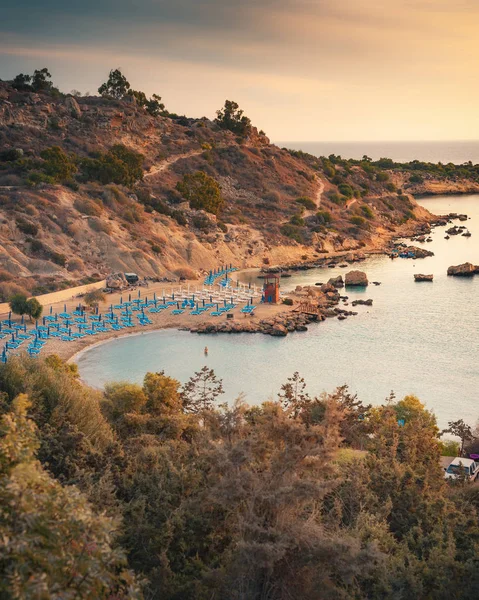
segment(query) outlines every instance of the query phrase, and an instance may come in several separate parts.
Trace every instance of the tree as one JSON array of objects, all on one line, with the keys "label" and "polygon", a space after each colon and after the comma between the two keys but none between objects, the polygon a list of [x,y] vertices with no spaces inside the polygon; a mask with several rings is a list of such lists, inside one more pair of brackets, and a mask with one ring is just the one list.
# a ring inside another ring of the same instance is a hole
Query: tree
[{"label": "tree", "polygon": [[231,131],[236,134],[241,136],[245,136],[251,131],[251,120],[244,115],[243,111],[239,109],[239,105],[233,101],[226,100],[223,109],[217,111],[217,117],[214,121],[222,128]]},{"label": "tree", "polygon": [[131,86],[124,75],[121,73],[120,69],[110,70],[108,81],[104,83],[97,89],[101,96],[108,96],[120,100],[126,96]]},{"label": "tree", "polygon": [[143,91],[129,90],[128,94],[134,96],[138,105],[145,108],[150,115],[155,116],[159,116],[165,109],[165,105],[161,102],[162,98],[158,94],[153,94],[149,100]]},{"label": "tree", "polygon": [[459,437],[461,442],[460,449],[460,456],[463,456],[465,443],[474,439],[474,435],[471,427],[467,424],[461,419],[456,421],[452,421],[448,422],[448,428],[441,431],[441,436],[444,434],[450,434]]},{"label": "tree", "polygon": [[43,307],[40,303],[36,298],[30,298],[27,302],[27,313],[31,319],[39,319],[41,316],[43,311]]},{"label": "tree", "polygon": [[311,398],[306,392],[306,384],[304,378],[300,377],[299,372],[295,371],[293,376],[288,378],[286,383],[281,385],[281,390],[278,394],[279,399],[285,409],[292,411],[292,417],[296,418],[311,402]]},{"label": "tree", "polygon": [[17,293],[10,298],[9,305],[12,312],[19,315],[23,315],[28,314],[28,301],[27,296],[21,293]]},{"label": "tree", "polygon": [[12,402],[12,412],[3,415],[0,425],[0,504],[2,508],[0,516],[0,597],[33,600],[39,598],[127,599],[140,598],[141,594],[132,573],[126,570],[125,554],[115,544],[117,522],[102,515],[96,515],[84,496],[74,487],[64,488],[43,469],[34,456],[38,448],[37,428],[27,416],[29,405],[27,396],[21,395]]},{"label": "tree", "polygon": [[153,94],[151,98],[146,102],[146,108],[147,112],[153,116],[158,116],[164,112],[165,112],[165,105],[161,102],[162,98],[157,94]]},{"label": "tree", "polygon": [[34,92],[51,91],[53,87],[52,81],[48,81],[51,79],[51,75],[46,67],[39,70],[35,70],[31,79],[31,86]]},{"label": "tree", "polygon": [[217,182],[203,171],[199,171],[192,174],[186,174],[181,182],[178,182],[176,188],[189,203],[191,208],[200,210],[204,210],[215,215],[219,214],[224,204],[224,200],[221,194],[221,190]]},{"label": "tree", "polygon": [[26,90],[30,90],[31,88],[31,81],[32,77],[30,75],[21,73],[15,77],[12,84],[14,88],[20,91]]},{"label": "tree", "polygon": [[194,376],[183,386],[182,395],[185,408],[188,412],[199,414],[213,409],[214,403],[218,396],[224,393],[222,384],[222,380],[217,378],[213,369],[209,369],[205,365],[199,372],[195,372]]}]

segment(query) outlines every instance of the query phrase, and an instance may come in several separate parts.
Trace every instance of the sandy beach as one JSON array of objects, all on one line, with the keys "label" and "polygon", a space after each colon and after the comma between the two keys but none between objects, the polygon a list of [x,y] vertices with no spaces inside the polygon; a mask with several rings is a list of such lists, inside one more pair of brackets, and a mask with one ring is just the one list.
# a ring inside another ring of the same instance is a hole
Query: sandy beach
[{"label": "sandy beach", "polygon": [[[55,354],[65,360],[74,361],[76,356],[90,347],[98,345],[117,338],[170,328],[187,329],[209,322],[219,323],[227,320],[226,314],[219,317],[212,317],[208,314],[200,315],[191,315],[187,309],[183,315],[173,315],[171,310],[158,313],[147,313],[152,323],[144,326],[138,325],[133,328],[121,332],[115,331],[110,331],[69,342],[54,338],[48,340],[42,351],[41,356]],[[151,283],[146,287],[138,287],[106,295],[106,301],[99,304],[99,313],[106,313],[112,305],[120,303],[120,299],[127,300],[130,293],[132,299],[138,298],[138,290],[141,290],[141,298],[152,299],[155,292],[159,300],[164,295],[179,292],[180,288],[184,290],[189,288],[191,292],[202,289],[202,284],[198,281],[186,281],[181,283]],[[256,298],[257,307],[254,312],[254,316],[241,313],[242,304],[228,314],[234,314],[234,321],[247,320],[250,324],[290,311],[292,307],[284,305],[271,305],[259,304],[259,298]],[[67,301],[60,301],[44,306],[44,315],[48,315],[52,309],[53,314],[63,312],[65,304],[67,311],[72,311],[81,301],[81,297]],[[15,317],[14,321],[19,322],[19,317]],[[32,328],[27,320],[27,327]]]}]

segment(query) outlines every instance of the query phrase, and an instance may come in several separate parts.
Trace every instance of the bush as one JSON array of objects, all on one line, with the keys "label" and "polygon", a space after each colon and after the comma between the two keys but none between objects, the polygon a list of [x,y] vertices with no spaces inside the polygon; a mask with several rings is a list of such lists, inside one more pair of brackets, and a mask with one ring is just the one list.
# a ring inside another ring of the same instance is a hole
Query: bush
[{"label": "bush", "polygon": [[20,294],[26,297],[28,294],[27,290],[23,287],[13,282],[2,282],[0,285],[0,301],[5,302],[9,301],[13,295]]},{"label": "bush", "polygon": [[284,236],[294,240],[299,243],[304,243],[304,236],[301,228],[292,224],[285,224],[281,226],[280,231]]},{"label": "bush", "polygon": [[174,273],[178,278],[186,280],[196,280],[197,278],[196,272],[191,269],[187,267],[182,267],[175,270]]},{"label": "bush", "polygon": [[305,224],[304,220],[300,215],[296,214],[291,217],[290,222],[293,225],[301,227]]},{"label": "bush", "polygon": [[203,171],[199,171],[192,174],[188,174],[184,176],[182,181],[177,184],[176,189],[182,194],[183,198],[189,202],[191,208],[199,210],[204,210],[218,216],[224,204],[224,200],[221,194],[220,188],[217,182]]},{"label": "bush", "polygon": [[293,304],[293,300],[290,298],[285,298],[282,300],[282,304],[290,306],[294,305]]},{"label": "bush", "polygon": [[277,204],[281,202],[281,196],[278,191],[272,190],[264,194],[263,198],[266,202],[273,203]]},{"label": "bush", "polygon": [[389,179],[389,175],[385,172],[378,172],[376,175],[376,181],[381,182],[387,182]]},{"label": "bush", "polygon": [[76,257],[69,260],[68,263],[67,269],[71,272],[76,271],[82,271],[84,268],[84,264],[81,258]]},{"label": "bush", "polygon": [[85,198],[77,198],[74,202],[74,208],[79,212],[85,215],[99,217],[102,213],[102,207],[97,203],[89,199]]},{"label": "bush", "polygon": [[139,181],[143,179],[143,164],[144,156],[120,144],[116,144],[106,153],[100,153],[98,157],[94,158],[86,158],[81,161],[81,167],[83,178],[87,181],[97,181],[105,185],[111,183],[123,185],[131,187]]},{"label": "bush", "polygon": [[374,217],[374,213],[370,207],[366,205],[362,205],[360,208],[366,218],[371,219],[375,218]]},{"label": "bush", "polygon": [[100,302],[105,302],[105,297],[104,293],[100,290],[91,290],[87,292],[83,297],[83,301],[85,305],[91,308],[98,306]]},{"label": "bush", "polygon": [[354,215],[356,216],[354,216],[350,217],[350,221],[351,223],[359,228],[367,228],[367,223],[365,219],[363,217]]},{"label": "bush", "polygon": [[300,197],[295,200],[295,202],[303,206],[308,210],[314,210],[317,208],[316,204],[311,198],[307,197]]},{"label": "bush", "polygon": [[349,199],[353,198],[354,194],[354,190],[350,185],[346,183],[341,183],[338,187],[339,192],[344,196]]},{"label": "bush", "polygon": [[316,213],[316,217],[319,223],[323,225],[327,225],[331,223],[332,221],[332,216],[330,212],[325,210],[321,210]]},{"label": "bush", "polygon": [[35,236],[38,232],[38,226],[23,219],[18,219],[16,223],[18,228],[22,233]]},{"label": "bush", "polygon": [[347,200],[348,199],[344,196],[340,195],[336,193],[331,193],[328,198],[330,201],[339,206],[344,206]]},{"label": "bush", "polygon": [[410,183],[414,183],[421,184],[424,182],[424,178],[420,175],[415,173],[410,176],[409,181]]},{"label": "bush", "polygon": [[223,222],[222,221],[218,221],[217,224],[218,228],[224,233],[227,233],[228,229],[227,225]]},{"label": "bush", "polygon": [[44,150],[40,154],[40,156],[44,161],[42,169],[46,175],[50,177],[56,182],[70,180],[77,170],[75,158],[66,154],[59,146],[53,146]]},{"label": "bush", "polygon": [[92,230],[96,232],[110,234],[112,229],[111,224],[106,221],[96,218],[93,218],[89,219],[89,226]]}]

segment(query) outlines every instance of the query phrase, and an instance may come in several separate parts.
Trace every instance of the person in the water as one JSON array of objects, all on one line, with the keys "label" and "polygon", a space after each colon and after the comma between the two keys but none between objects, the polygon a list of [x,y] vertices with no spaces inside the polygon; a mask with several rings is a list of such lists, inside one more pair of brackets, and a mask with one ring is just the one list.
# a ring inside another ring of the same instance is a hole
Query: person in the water
[{"label": "person in the water", "polygon": [[207,356],[208,356],[208,347],[205,347],[204,350],[204,355]]}]

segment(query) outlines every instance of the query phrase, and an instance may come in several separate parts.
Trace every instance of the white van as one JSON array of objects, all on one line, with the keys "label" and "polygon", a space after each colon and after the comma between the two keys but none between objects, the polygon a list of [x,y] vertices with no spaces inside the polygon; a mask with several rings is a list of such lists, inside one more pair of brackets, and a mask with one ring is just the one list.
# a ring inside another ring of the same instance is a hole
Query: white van
[{"label": "white van", "polygon": [[461,475],[472,482],[479,474],[479,463],[478,463],[471,459],[466,458],[456,457],[449,465],[445,471],[445,479],[457,479]]}]

